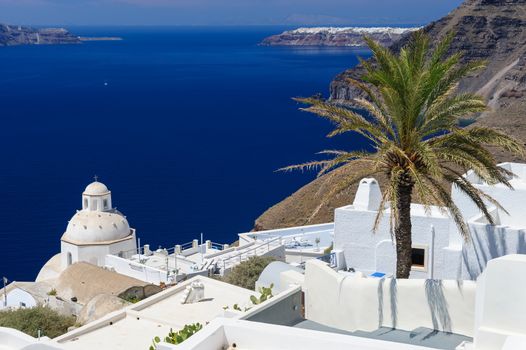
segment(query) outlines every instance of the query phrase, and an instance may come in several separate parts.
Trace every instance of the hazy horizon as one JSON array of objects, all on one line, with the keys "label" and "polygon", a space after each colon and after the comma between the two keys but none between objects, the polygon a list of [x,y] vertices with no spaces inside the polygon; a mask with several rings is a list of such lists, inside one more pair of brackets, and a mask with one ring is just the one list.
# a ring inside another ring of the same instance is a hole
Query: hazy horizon
[{"label": "hazy horizon", "polygon": [[297,26],[332,25],[336,26],[353,25],[415,25],[424,24],[442,17],[460,4],[461,0],[379,0],[373,1],[359,0],[217,0],[0,0],[0,23],[22,25],[105,26],[214,26],[269,25]]}]

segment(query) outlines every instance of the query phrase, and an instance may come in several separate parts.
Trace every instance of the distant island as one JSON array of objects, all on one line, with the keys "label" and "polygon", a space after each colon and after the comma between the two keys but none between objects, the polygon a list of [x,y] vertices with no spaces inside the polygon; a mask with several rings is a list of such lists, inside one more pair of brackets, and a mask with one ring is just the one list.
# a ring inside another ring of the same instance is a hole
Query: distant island
[{"label": "distant island", "polygon": [[26,26],[19,26],[0,24],[0,46],[31,45],[47,45],[70,44],[79,44],[85,41],[107,41],[122,40],[122,38],[114,37],[80,37],[73,34],[63,28],[34,28]]},{"label": "distant island", "polygon": [[366,35],[379,42],[385,46],[389,46],[400,39],[406,33],[420,29],[416,27],[411,28],[391,27],[316,27],[312,28],[300,28],[288,31],[265,38],[260,45],[273,46],[338,46],[365,47],[364,35]]}]

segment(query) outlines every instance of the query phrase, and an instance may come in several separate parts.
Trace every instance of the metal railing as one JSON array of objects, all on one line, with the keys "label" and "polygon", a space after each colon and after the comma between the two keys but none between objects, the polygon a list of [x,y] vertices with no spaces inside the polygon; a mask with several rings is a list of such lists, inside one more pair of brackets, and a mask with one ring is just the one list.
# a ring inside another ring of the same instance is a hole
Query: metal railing
[{"label": "metal railing", "polygon": [[224,249],[224,245],[219,243],[213,242],[211,242],[210,247],[213,249],[218,250],[222,250]]},{"label": "metal railing", "polygon": [[185,243],[181,245],[179,246],[181,246],[181,250],[185,250],[193,248],[193,241],[191,241],[186,243]]},{"label": "metal railing", "polygon": [[277,247],[281,246],[281,237],[277,237],[266,241],[248,250],[242,251],[237,254],[222,261],[223,267],[223,271],[225,271],[227,267],[230,267],[238,263],[248,260],[248,258],[255,256],[262,255],[269,252],[271,249],[271,244],[273,249]]}]

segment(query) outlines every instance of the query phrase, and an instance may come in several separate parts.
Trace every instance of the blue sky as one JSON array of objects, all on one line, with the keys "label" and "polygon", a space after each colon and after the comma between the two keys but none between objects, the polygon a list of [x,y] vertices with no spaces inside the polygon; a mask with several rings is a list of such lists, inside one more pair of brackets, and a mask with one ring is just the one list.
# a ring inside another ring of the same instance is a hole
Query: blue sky
[{"label": "blue sky", "polygon": [[45,25],[50,24],[75,25],[206,25],[287,24],[294,25],[305,24],[309,25],[324,24],[342,25],[347,24],[401,24],[426,23],[443,16],[460,4],[462,0],[0,0],[0,23]]}]

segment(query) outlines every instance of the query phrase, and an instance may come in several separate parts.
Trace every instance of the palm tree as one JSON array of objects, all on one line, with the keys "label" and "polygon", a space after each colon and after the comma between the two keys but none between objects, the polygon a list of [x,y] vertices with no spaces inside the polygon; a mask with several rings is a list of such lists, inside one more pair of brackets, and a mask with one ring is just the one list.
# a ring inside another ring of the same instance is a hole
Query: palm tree
[{"label": "palm tree", "polygon": [[490,203],[505,211],[495,200],[472,185],[462,175],[471,168],[480,179],[489,184],[501,183],[511,188],[509,180],[514,174],[497,166],[495,158],[484,146],[492,145],[520,155],[525,153],[522,144],[501,132],[481,126],[461,128],[457,120],[485,111],[488,107],[482,97],[471,93],[459,93],[457,89],[460,80],[483,67],[484,63],[479,61],[461,64],[461,53],[446,54],[454,37],[451,33],[432,49],[427,35],[420,31],[413,34],[408,43],[397,54],[366,38],[373,55],[373,60],[361,62],[365,70],[361,81],[349,80],[366,97],[338,104],[323,100],[319,97],[295,99],[309,106],[301,109],[327,119],[334,123],[335,127],[328,137],[351,132],[365,137],[369,143],[369,150],[353,151],[331,150],[320,152],[333,158],[286,167],[279,170],[318,169],[320,176],[341,167],[362,167],[356,176],[349,176],[326,195],[317,210],[325,204],[329,198],[348,188],[362,178],[382,173],[388,177],[373,229],[376,230],[386,208],[390,207],[390,228],[395,241],[397,258],[396,278],[408,278],[410,274],[412,249],[410,205],[413,196],[429,210],[431,204],[441,205],[454,220],[465,240],[469,241],[469,230],[459,210],[451,198],[448,188],[453,184],[469,197],[492,224],[493,220],[485,204]]}]

